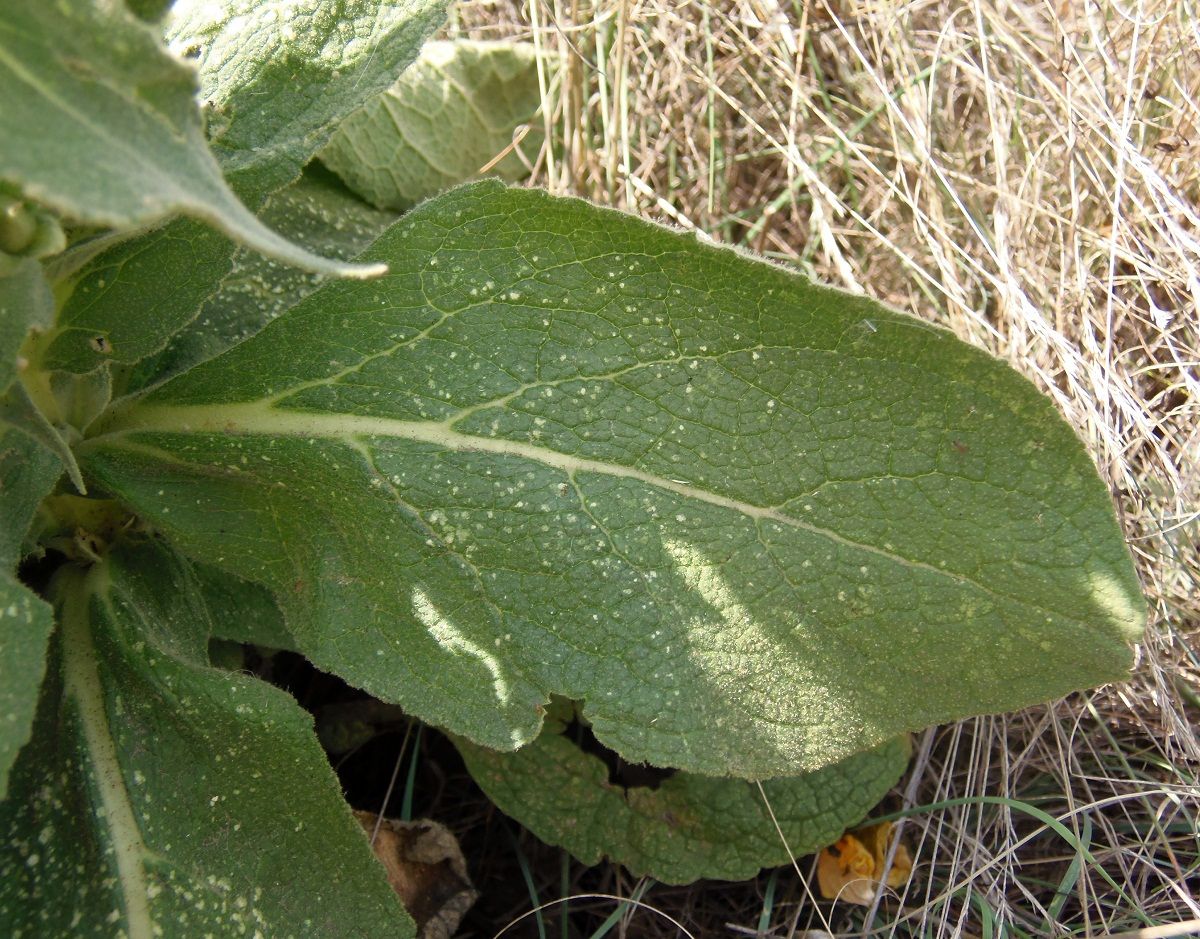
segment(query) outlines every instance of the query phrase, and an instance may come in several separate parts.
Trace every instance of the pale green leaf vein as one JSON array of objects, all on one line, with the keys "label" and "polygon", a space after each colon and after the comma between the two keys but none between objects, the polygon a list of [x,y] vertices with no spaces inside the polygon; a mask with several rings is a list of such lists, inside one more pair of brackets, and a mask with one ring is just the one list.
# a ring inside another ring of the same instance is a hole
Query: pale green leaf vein
[{"label": "pale green leaf vein", "polygon": [[[283,436],[335,440],[356,448],[369,439],[394,439],[422,443],[461,453],[481,453],[522,458],[560,471],[570,478],[585,472],[633,480],[742,515],[759,523],[768,522],[814,534],[846,547],[878,556],[894,563],[972,587],[990,597],[1050,612],[1023,599],[1005,595],[970,577],[902,555],[879,546],[855,540],[772,507],[758,505],[626,465],[572,455],[522,441],[462,433],[453,429],[458,416],[442,422],[413,421],[349,414],[309,413],[280,409],[262,401],[213,405],[158,405],[147,403],[128,411],[85,446],[144,446],[139,442],[122,439],[133,433],[215,433],[272,437]],[[1083,626],[1089,625],[1083,620],[1055,611],[1063,620]]]},{"label": "pale green leaf vein", "polygon": [[63,610],[63,664],[65,693],[75,702],[111,839],[124,906],[127,939],[152,939],[154,928],[149,902],[149,885],[144,862],[150,853],[143,840],[124,779],[121,763],[108,721],[106,701],[89,624],[89,599],[94,591],[102,597],[108,586],[102,568],[95,568],[80,589],[70,591]]}]

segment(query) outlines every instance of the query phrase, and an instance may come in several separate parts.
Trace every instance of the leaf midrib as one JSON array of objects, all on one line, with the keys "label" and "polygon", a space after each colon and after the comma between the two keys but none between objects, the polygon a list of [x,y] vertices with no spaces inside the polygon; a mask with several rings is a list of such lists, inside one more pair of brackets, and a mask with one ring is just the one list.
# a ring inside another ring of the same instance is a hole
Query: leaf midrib
[{"label": "leaf midrib", "polygon": [[110,837],[124,906],[126,934],[130,939],[150,939],[154,934],[154,922],[149,903],[149,883],[144,861],[150,854],[138,825],[108,717],[108,709],[89,620],[89,600],[95,594],[106,598],[109,585],[107,567],[97,566],[87,575],[69,586],[62,613],[64,693],[77,704],[79,718]]},{"label": "leaf midrib", "polygon": [[253,402],[194,405],[142,404],[124,410],[104,427],[103,432],[82,444],[84,450],[107,446],[138,445],[121,439],[139,433],[206,433],[272,437],[319,438],[339,441],[356,447],[369,438],[391,438],[433,445],[457,452],[473,452],[520,457],[561,471],[573,481],[580,472],[634,480],[697,501],[736,512],[760,522],[766,521],[814,534],[846,547],[863,552],[970,587],[1006,605],[1017,604],[1086,628],[1088,621],[998,591],[963,574],[901,555],[879,546],[855,540],[772,507],[753,504],[680,481],[621,464],[580,457],[517,440],[468,434],[452,429],[462,415],[442,421],[412,421],[351,414],[304,412],[284,409],[262,400]]}]

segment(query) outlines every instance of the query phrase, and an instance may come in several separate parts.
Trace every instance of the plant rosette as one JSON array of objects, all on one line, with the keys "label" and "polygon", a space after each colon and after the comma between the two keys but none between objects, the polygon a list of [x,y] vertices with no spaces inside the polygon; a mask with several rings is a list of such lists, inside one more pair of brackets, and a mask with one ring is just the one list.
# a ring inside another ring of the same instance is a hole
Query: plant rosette
[{"label": "plant rosette", "polygon": [[[4,518],[0,651],[0,931],[7,935],[413,935],[413,928],[344,799],[307,714],[283,691],[209,658],[212,639],[287,649],[453,737],[496,804],[586,861],[605,856],[669,880],[746,876],[787,856],[757,797],[761,782],[793,847],[816,851],[863,817],[904,769],[905,733],[967,716],[1015,709],[1128,675],[1145,608],[1106,488],[1073,430],[1026,378],[942,329],[756,259],[608,209],[487,180],[448,189],[504,153],[534,119],[537,59],[524,48],[424,43],[445,17],[440,0],[129,3],[16,1],[0,8],[0,187],[6,208],[0,290],[0,510]],[[624,760],[678,770],[659,790],[621,789],[562,732],[561,701],[577,702],[574,719]],[[532,808],[528,788],[541,774],[558,788]]]}]

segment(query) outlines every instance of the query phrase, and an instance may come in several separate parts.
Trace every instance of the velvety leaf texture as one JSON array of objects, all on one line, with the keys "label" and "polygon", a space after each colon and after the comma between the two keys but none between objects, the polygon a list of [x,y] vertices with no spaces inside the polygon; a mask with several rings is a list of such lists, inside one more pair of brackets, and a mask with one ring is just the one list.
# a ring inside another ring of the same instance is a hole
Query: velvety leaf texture
[{"label": "velvety leaf texture", "polygon": [[[321,276],[279,264],[257,252],[243,248],[233,258],[232,268],[202,305],[171,337],[162,353],[140,363],[130,377],[128,391],[135,391],[181,372],[257,332],[265,324],[322,284]],[[372,208],[348,192],[331,173],[310,171],[292,184],[270,196],[260,213],[265,222],[305,247],[324,256],[348,259],[360,254],[378,235],[395,221],[395,215]]]},{"label": "velvety leaf texture", "polygon": [[205,650],[211,611],[187,564],[152,546],[97,565],[87,572],[67,569],[57,584],[61,624],[33,733],[12,770],[9,800],[0,804],[0,931],[6,936],[119,936],[136,939],[212,936],[414,936],[412,924],[387,884],[313,736],[311,721],[285,693],[249,677],[208,667]]},{"label": "velvety leaf texture", "polygon": [[214,151],[239,191],[253,201],[289,183],[328,138],[338,120],[388,87],[417,55],[425,38],[443,23],[447,0],[294,0],[286,4],[267,4],[257,0],[231,0],[218,4],[202,0],[176,0],[167,19],[167,34],[172,51],[195,62],[199,71],[202,97],[210,109],[208,131]]},{"label": "velvety leaf texture", "polygon": [[237,246],[219,232],[190,219],[179,219],[150,233],[119,244],[95,257],[72,277],[70,285],[60,284],[61,304],[54,327],[43,339],[41,367],[83,373],[110,363],[134,363],[161,349],[172,335],[195,318],[201,305],[216,291],[223,277],[230,272]]},{"label": "velvety leaf texture", "polygon": [[459,748],[472,777],[496,805],[546,842],[563,847],[585,864],[598,864],[605,857],[622,864],[635,876],[648,876],[667,883],[684,884],[702,878],[734,880],[752,879],[764,867],[778,866],[833,843],[872,809],[902,775],[909,758],[908,740],[901,738],[801,777],[770,779],[759,786],[745,780],[716,778],[678,772],[655,787],[625,787],[609,782],[607,768],[599,757],[585,753],[549,719],[537,741],[511,754],[459,742]]},{"label": "velvety leaf texture", "polygon": [[[136,363],[151,359],[135,371],[131,384],[135,389],[167,373],[182,370],[242,339],[322,282],[320,276],[276,261],[250,249],[240,249],[222,235],[189,220],[181,220],[98,255],[74,275],[70,291],[60,288],[65,295],[54,329],[44,340],[43,367],[85,372],[110,362]],[[267,225],[313,253],[344,260],[358,255],[395,217],[371,208],[319,173],[304,177],[270,196],[259,215]]]},{"label": "velvety leaf texture", "polygon": [[596,736],[631,761],[755,779],[812,771],[916,728],[980,712],[1008,710],[1126,675],[1143,622],[1143,601],[1104,486],[1079,441],[1034,386],[1003,364],[929,325],[774,267],[609,210],[483,182],[423,204],[382,237],[366,255],[391,265],[385,279],[327,284],[250,339],[121,409],[81,447],[89,472],[190,553],[275,591],[299,648],[321,667],[483,745],[508,749],[535,738],[550,693],[582,701]]},{"label": "velvety leaf texture", "polygon": [[25,434],[58,457],[76,487],[82,492],[85,488],[79,469],[61,426],[51,422],[43,411],[37,407],[24,384],[16,383],[0,399],[0,426],[13,429]]},{"label": "velvety leaf texture", "polygon": [[0,86],[5,89],[4,107],[0,109],[0,180],[15,185],[23,194],[79,221],[110,226],[132,226],[150,223],[178,211],[199,218],[268,254],[325,273],[352,274],[371,273],[310,255],[266,228],[234,195],[206,144],[195,99],[195,73],[167,53],[156,33],[119,3],[95,3],[90,0],[11,0],[0,5]]},{"label": "velvety leaf texture", "polygon": [[44,673],[46,649],[54,621],[52,609],[7,572],[0,572],[0,800],[6,795],[10,768],[19,750],[29,738],[39,687]]},{"label": "velvety leaf texture", "polygon": [[31,328],[48,326],[53,317],[53,302],[48,284],[42,274],[41,265],[29,258],[15,263],[13,271],[6,276],[0,275],[0,397],[8,389],[17,375],[17,360],[19,351]]},{"label": "velvety leaf texture", "polygon": [[25,552],[24,542],[39,503],[51,490],[63,472],[63,463],[55,453],[24,432],[0,421],[0,571],[12,573]]},{"label": "velvety leaf texture", "polygon": [[[442,190],[474,178],[512,144],[515,128],[533,119],[540,103],[536,55],[531,44],[463,41],[428,43],[415,63],[387,90],[344,121],[319,156],[323,162],[341,176],[349,187],[376,206],[403,210]],[[508,180],[520,179],[528,172],[519,157],[511,152],[488,171]]]}]

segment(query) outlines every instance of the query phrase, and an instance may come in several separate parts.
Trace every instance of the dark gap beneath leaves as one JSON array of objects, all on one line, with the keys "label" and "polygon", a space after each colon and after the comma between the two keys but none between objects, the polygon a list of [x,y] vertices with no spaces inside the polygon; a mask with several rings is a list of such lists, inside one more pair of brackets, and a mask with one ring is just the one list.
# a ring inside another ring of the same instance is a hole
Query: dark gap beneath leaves
[{"label": "dark gap beneath leaves", "polygon": [[601,759],[606,765],[608,772],[608,781],[613,785],[625,788],[643,788],[655,790],[664,782],[676,774],[674,769],[656,767],[645,763],[629,763],[596,738],[590,727],[576,718],[569,723],[564,732],[565,736],[576,743],[582,751]]},{"label": "dark gap beneath leaves", "polygon": [[53,549],[47,549],[40,558],[32,555],[23,558],[18,567],[17,574],[19,581],[40,596],[44,598],[52,576],[61,566],[69,560],[65,554]]},{"label": "dark gap beneath leaves", "polygon": [[[573,939],[590,938],[617,906],[613,900],[583,899],[581,895],[632,895],[640,882],[617,865],[605,863],[592,867],[581,865],[560,849],[550,846],[498,811],[475,784],[451,741],[427,725],[423,728],[412,790],[412,817],[441,821],[458,839],[480,897],[455,934],[460,939],[485,939],[534,908],[525,873],[531,877],[540,903],[551,903],[539,916],[528,916],[504,934],[513,939],[538,939],[542,934]],[[352,748],[329,756],[350,807],[379,813],[408,729],[409,718],[291,652],[270,652],[241,645],[241,668],[289,692],[325,729],[324,738],[330,739],[328,720],[347,718],[352,725],[360,718],[374,730],[362,741],[353,741],[353,730],[340,743],[354,742]],[[731,920],[753,915],[754,891],[749,885],[738,885],[736,899],[728,893],[728,885],[702,881],[684,888],[655,885],[642,901],[656,904],[722,907],[717,915]],[[671,772],[624,762],[577,721],[565,731],[583,748],[605,760],[612,783],[623,786],[659,785]],[[384,815],[399,818],[416,735],[415,722]],[[641,935],[662,935],[657,917],[643,912],[632,917],[645,930]],[[229,662],[231,649],[220,650],[220,659]],[[552,902],[575,895],[568,903]]]}]

